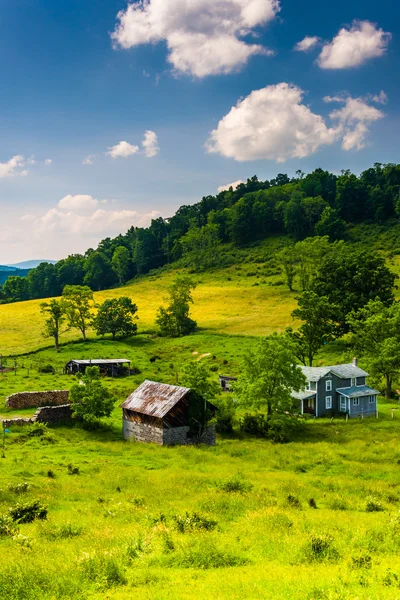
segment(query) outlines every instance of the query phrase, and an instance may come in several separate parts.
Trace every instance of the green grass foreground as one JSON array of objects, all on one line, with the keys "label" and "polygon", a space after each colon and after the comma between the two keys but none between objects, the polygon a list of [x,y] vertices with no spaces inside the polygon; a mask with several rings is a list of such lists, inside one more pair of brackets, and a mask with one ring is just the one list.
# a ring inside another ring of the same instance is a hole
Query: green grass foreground
[{"label": "green grass foreground", "polygon": [[[294,442],[281,446],[262,440],[234,437],[219,439],[216,447],[187,447],[165,448],[121,441],[120,423],[113,419],[107,427],[93,431],[63,427],[51,428],[49,439],[27,438],[25,429],[14,429],[6,438],[6,458],[0,460],[0,515],[17,503],[38,499],[48,507],[48,519],[22,525],[15,537],[1,536],[0,597],[8,600],[81,599],[215,599],[261,598],[323,600],[400,598],[400,567],[397,560],[400,547],[400,414],[391,419],[391,405],[382,405],[379,419],[356,421],[332,420],[307,421]],[[15,486],[26,481],[29,487],[25,493]]]}]

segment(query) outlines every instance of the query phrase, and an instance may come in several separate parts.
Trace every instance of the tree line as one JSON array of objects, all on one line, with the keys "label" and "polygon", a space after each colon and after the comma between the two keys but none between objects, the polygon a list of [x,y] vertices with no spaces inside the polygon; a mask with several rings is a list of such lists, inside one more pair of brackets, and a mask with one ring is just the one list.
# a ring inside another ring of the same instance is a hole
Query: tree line
[{"label": "tree line", "polygon": [[203,197],[196,205],[182,205],[170,219],[156,218],[148,228],[131,227],[125,234],[102,240],[96,249],[90,249],[83,255],[75,253],[53,265],[44,263],[31,270],[26,278],[11,276],[0,289],[0,303],[59,296],[66,285],[84,285],[93,290],[108,289],[125,283],[134,277],[183,258],[195,270],[216,265],[220,259],[218,251],[219,243],[231,243],[237,247],[278,234],[288,234],[296,242],[314,236],[327,236],[331,242],[345,238],[347,224],[366,222],[381,223],[400,214],[400,165],[378,163],[358,176],[347,170],[338,175],[319,169],[307,175],[298,170],[293,178],[281,173],[273,180],[260,181],[255,175],[234,189]]}]

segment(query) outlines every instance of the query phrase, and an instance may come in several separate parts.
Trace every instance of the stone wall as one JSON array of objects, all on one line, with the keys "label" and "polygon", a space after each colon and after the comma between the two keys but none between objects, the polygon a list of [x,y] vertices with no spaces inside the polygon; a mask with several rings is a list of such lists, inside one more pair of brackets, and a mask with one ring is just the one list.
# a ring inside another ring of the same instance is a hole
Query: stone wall
[{"label": "stone wall", "polygon": [[[125,440],[133,439],[139,442],[155,443],[159,445],[190,445],[198,443],[200,440],[188,438],[189,426],[170,428],[160,428],[144,423],[139,423],[123,419],[123,436]],[[209,445],[215,445],[216,439],[215,426],[210,426],[204,433],[199,443]]]},{"label": "stone wall", "polygon": [[10,408],[18,409],[55,406],[66,405],[68,402],[68,397],[69,393],[68,390],[54,390],[52,391],[20,392],[11,395],[6,398],[6,406]]},{"label": "stone wall", "polygon": [[70,404],[63,404],[65,405],[56,406],[40,407],[31,418],[20,418],[2,419],[2,425],[4,428],[8,428],[12,426],[20,426],[31,425],[36,422],[48,423],[49,425],[72,420],[72,409]]}]

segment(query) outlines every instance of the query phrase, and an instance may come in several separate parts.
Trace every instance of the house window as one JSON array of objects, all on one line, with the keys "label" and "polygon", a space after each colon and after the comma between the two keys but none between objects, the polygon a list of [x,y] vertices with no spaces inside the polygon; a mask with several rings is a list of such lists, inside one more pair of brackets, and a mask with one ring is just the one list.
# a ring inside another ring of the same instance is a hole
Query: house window
[{"label": "house window", "polygon": [[351,387],[357,386],[356,385],[356,378],[351,378]]},{"label": "house window", "polygon": [[346,397],[344,396],[340,396],[340,407],[341,411],[346,411]]},{"label": "house window", "polygon": [[331,391],[332,389],[332,380],[326,380],[326,391]]},{"label": "house window", "polygon": [[332,409],[332,396],[326,396],[326,408],[327,410]]},{"label": "house window", "polygon": [[369,404],[375,404],[375,396],[369,396]]},{"label": "house window", "polygon": [[310,390],[311,389],[310,386],[310,382],[308,381],[307,383],[306,390]]},{"label": "house window", "polygon": [[353,406],[359,406],[359,398],[354,398],[353,401]]},{"label": "house window", "polygon": [[316,383],[315,381],[311,381],[310,384],[310,388],[312,391],[316,391]]}]

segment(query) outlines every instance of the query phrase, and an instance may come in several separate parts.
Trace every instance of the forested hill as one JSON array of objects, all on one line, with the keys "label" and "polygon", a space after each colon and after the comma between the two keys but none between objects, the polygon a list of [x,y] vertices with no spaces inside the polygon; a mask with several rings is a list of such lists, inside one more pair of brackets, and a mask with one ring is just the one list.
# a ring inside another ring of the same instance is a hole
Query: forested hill
[{"label": "forested hill", "polygon": [[331,241],[345,239],[351,226],[363,223],[375,224],[396,223],[400,213],[400,164],[376,164],[357,176],[346,170],[337,175],[318,169],[307,175],[297,170],[295,179],[281,173],[273,180],[259,181],[256,175],[236,188],[221,192],[215,196],[205,196],[197,204],[181,206],[171,218],[153,220],[148,228],[131,227],[124,235],[104,239],[96,249],[89,249],[84,255],[74,254],[56,264],[44,263],[31,270],[26,278],[10,277],[0,289],[0,302],[7,302],[60,295],[64,286],[84,284],[96,290],[112,287],[167,264],[190,257],[192,269],[201,269],[216,265],[220,259],[217,250],[220,244],[230,243],[235,248],[274,235],[286,235],[289,243],[291,239],[297,241],[314,235],[328,236]]}]

